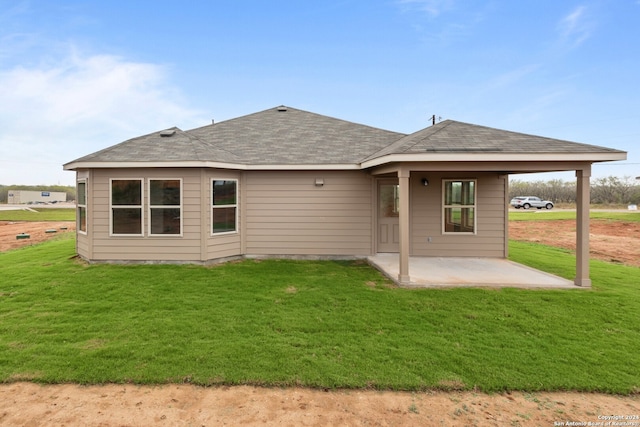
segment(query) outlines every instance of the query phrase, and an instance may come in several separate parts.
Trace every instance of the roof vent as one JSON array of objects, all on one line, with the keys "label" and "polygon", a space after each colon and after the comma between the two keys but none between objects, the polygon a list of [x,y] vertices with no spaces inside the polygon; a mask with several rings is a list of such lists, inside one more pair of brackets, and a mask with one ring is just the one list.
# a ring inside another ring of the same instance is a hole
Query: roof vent
[{"label": "roof vent", "polygon": [[169,137],[173,136],[176,132],[176,130],[174,129],[168,129],[160,132],[160,136],[163,137]]},{"label": "roof vent", "polygon": [[277,111],[281,112],[285,112],[287,111],[287,107],[283,105],[282,105],[278,107],[277,106]]}]

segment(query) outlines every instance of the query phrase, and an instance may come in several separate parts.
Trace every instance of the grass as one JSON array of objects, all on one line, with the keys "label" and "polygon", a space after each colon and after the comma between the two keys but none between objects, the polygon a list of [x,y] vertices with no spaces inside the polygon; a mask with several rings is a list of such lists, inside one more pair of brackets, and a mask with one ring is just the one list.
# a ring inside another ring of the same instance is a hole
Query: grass
[{"label": "grass", "polygon": [[[0,211],[0,221],[75,221],[75,208],[41,208],[33,207],[37,212],[19,210],[11,211]],[[575,211],[553,210],[552,211],[532,209],[527,211],[522,210],[509,212],[509,220],[517,221],[532,220],[540,220],[575,219],[576,215]],[[632,221],[636,222],[640,221],[640,211],[599,212],[590,211],[590,218],[595,219],[602,219]]]},{"label": "grass", "polygon": [[[449,390],[476,389],[489,392],[511,390],[576,390],[626,394],[640,391],[640,269],[592,261],[593,290],[548,290],[486,289],[412,290],[394,288],[378,272],[361,262],[251,260],[208,267],[185,265],[87,265],[75,259],[72,235],[62,235],[49,242],[0,254],[0,382],[26,380],[45,383],[126,383],[154,384],[187,382],[201,385],[248,384],[271,386],[297,385],[322,388],[439,389]],[[574,273],[575,258],[565,250],[513,241],[510,246],[511,259],[570,278]]]},{"label": "grass", "polygon": [[[550,211],[533,209],[534,210],[522,211],[509,211],[509,221],[523,221],[556,220],[576,220],[576,211],[566,211],[554,210]],[[590,219],[624,221],[640,222],[640,211],[599,212],[597,211],[590,211]]]},{"label": "grass", "polygon": [[39,208],[36,206],[30,208],[36,212],[24,210],[0,210],[0,221],[75,221],[75,208]]}]

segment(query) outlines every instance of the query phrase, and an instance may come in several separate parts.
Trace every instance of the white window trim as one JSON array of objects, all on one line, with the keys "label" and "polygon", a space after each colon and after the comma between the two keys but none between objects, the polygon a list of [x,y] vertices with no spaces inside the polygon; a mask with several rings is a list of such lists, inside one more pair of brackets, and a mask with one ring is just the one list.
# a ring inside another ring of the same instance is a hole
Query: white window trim
[{"label": "white window trim", "polygon": [[[183,211],[183,182],[182,178],[154,178],[147,178],[147,194],[149,199],[148,202],[147,213],[148,217],[147,232],[148,236],[153,237],[183,237],[183,228],[184,224]],[[151,210],[155,208],[168,208],[166,209],[172,208],[174,209],[179,208],[180,212],[180,234],[152,234]],[[151,181],[177,181],[180,183],[180,205],[151,205]]]},{"label": "white window trim", "polygon": [[[76,228],[78,233],[83,235],[87,235],[89,226],[88,221],[88,190],[87,179],[85,178],[83,179],[78,179],[76,182],[76,188],[78,188],[80,183],[84,183],[84,198],[85,202],[84,204],[76,203],[76,209],[77,221]],[[78,214],[79,208],[84,208],[85,212],[86,231],[82,231],[80,228],[80,222],[81,220]],[[75,199],[79,200],[78,194]]]},{"label": "white window trim", "polygon": [[[145,194],[144,178],[126,178],[109,178],[109,237],[144,237],[145,209],[144,210]],[[121,208],[140,208],[141,212],[141,234],[119,234],[113,233],[113,211],[114,207],[112,204],[112,193],[113,181],[121,181],[119,180],[125,181],[129,180],[134,181],[140,181],[141,195],[141,205],[117,205],[116,209]]]},{"label": "white window trim", "polygon": [[[213,237],[236,234],[240,233],[239,232],[239,205],[240,195],[239,180],[234,178],[212,178],[210,182],[209,190],[210,202],[210,221],[209,228],[210,236]],[[213,183],[216,181],[234,181],[236,184],[236,203],[232,205],[219,205],[215,206],[213,203]],[[235,231],[213,233],[213,209],[222,208],[228,208],[231,207],[235,207]]]},{"label": "white window trim", "polygon": [[[441,212],[442,216],[441,227],[443,235],[477,235],[477,179],[471,178],[447,178],[442,180],[442,200],[441,198],[442,210]],[[445,205],[446,195],[446,183],[454,181],[470,181],[474,183],[474,205]],[[447,232],[445,223],[446,219],[446,208],[473,208],[474,217],[473,232]]]}]

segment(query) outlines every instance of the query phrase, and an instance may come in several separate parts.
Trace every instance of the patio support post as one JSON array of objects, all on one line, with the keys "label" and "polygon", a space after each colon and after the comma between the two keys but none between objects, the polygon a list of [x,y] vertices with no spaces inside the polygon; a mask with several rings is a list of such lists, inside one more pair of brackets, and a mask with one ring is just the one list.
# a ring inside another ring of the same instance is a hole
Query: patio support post
[{"label": "patio support post", "polygon": [[409,220],[410,216],[409,211],[409,183],[410,171],[402,168],[398,170],[399,186],[399,274],[398,279],[401,284],[407,284],[410,282],[409,269]]},{"label": "patio support post", "polygon": [[589,237],[590,229],[589,222],[590,200],[590,187],[591,165],[589,165],[584,168],[576,170],[577,186],[577,195],[576,200],[577,204],[576,229],[576,277],[574,283],[578,286],[587,287],[591,287],[591,282],[589,270]]}]

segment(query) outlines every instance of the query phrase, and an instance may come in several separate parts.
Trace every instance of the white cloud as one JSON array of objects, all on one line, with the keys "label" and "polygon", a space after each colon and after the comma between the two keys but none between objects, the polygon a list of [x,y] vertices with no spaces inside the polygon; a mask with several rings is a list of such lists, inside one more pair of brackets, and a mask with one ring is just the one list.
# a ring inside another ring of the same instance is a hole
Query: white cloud
[{"label": "white cloud", "polygon": [[198,112],[186,107],[181,95],[169,82],[166,67],[161,65],[128,61],[119,57],[107,55],[82,55],[72,49],[65,57],[51,63],[30,67],[18,66],[0,71],[0,184],[68,183],[73,181],[73,173],[61,171],[63,163],[138,135],[175,125],[185,128],[205,124],[203,116]]},{"label": "white cloud", "polygon": [[541,64],[527,64],[522,66],[497,75],[487,82],[485,89],[491,92],[498,91],[509,91],[524,84],[523,82],[541,69]]},{"label": "white cloud", "polygon": [[396,4],[415,32],[419,34],[423,43],[432,45],[436,43],[440,48],[454,44],[462,40],[467,40],[476,32],[478,24],[485,20],[487,12],[492,6],[483,4],[483,5],[463,6],[454,0],[396,0]]},{"label": "white cloud", "polygon": [[589,16],[587,8],[584,6],[578,6],[567,15],[561,19],[558,25],[558,29],[563,43],[570,45],[572,47],[576,47],[580,45],[591,36],[594,28],[594,23]]},{"label": "white cloud", "polygon": [[416,9],[425,12],[432,17],[436,17],[444,11],[451,9],[451,8],[455,0],[398,0],[398,4],[408,9]]}]

